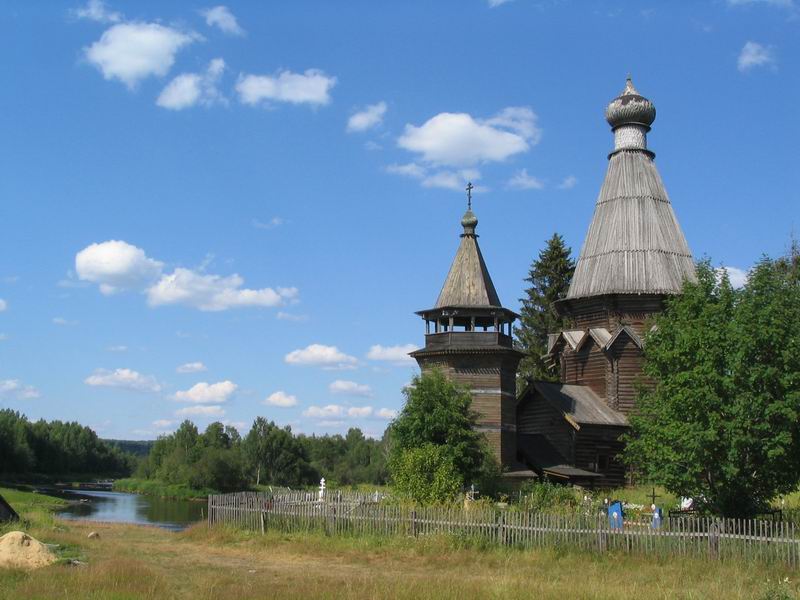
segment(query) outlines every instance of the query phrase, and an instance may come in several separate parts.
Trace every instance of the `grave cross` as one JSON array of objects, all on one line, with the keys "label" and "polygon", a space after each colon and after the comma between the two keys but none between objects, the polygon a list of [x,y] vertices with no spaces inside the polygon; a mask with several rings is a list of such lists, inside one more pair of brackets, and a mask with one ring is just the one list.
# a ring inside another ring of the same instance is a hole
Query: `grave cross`
[{"label": "grave cross", "polygon": [[651,504],[654,505],[655,505],[656,498],[659,498],[660,496],[656,494],[655,489],[655,487],[653,487],[652,490],[650,497],[651,497]]}]

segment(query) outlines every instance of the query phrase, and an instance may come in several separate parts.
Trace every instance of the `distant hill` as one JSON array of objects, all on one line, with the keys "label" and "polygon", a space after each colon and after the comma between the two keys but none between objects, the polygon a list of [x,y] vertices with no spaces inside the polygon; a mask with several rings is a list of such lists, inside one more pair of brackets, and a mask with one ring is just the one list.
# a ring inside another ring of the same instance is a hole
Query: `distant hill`
[{"label": "distant hill", "polygon": [[151,448],[155,442],[152,440],[147,441],[125,440],[105,439],[103,441],[120,449],[121,451],[141,457],[149,455]]}]

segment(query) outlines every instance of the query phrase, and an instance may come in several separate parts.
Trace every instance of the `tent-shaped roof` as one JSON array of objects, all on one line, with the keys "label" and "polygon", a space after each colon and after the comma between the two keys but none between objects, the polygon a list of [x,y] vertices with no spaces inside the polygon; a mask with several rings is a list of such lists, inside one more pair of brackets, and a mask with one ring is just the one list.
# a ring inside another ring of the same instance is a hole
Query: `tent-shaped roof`
[{"label": "tent-shaped roof", "polygon": [[[616,148],[610,157],[607,173],[596,203],[594,215],[579,258],[567,298],[571,299],[610,294],[673,294],[681,292],[684,279],[695,280],[694,261],[654,162],[654,156],[646,147],[646,133],[649,127],[639,122],[614,122]],[[615,102],[636,92],[632,92],[626,91]]]},{"label": "tent-shaped roof", "polygon": [[459,247],[437,301],[435,308],[454,307],[502,307],[500,301],[490,276],[478,244],[475,229],[477,225],[477,219],[470,209],[462,219],[462,225],[464,229]]}]

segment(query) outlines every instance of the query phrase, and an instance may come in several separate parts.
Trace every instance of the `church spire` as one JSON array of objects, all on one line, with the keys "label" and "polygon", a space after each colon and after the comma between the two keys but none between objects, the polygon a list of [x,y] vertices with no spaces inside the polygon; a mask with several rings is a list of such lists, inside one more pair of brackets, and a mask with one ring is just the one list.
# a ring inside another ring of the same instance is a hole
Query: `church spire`
[{"label": "church spire", "polygon": [[654,162],[654,154],[647,149],[646,135],[656,116],[655,105],[638,92],[628,76],[623,92],[609,104],[606,110],[606,118],[615,136],[615,149],[609,157],[608,169],[596,204],[593,218],[579,258],[567,298],[573,299],[612,294],[675,294],[681,292],[684,279],[695,280],[694,261]]}]

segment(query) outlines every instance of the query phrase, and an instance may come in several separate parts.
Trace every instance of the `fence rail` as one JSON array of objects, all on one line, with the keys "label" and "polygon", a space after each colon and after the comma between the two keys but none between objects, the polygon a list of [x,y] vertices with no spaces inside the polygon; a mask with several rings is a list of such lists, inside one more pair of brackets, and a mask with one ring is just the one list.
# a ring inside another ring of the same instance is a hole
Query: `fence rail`
[{"label": "fence rail", "polygon": [[264,533],[268,529],[290,532],[323,532],[329,535],[421,536],[443,534],[481,540],[491,543],[525,548],[546,547],[570,547],[601,552],[612,550],[662,556],[706,557],[716,560],[741,559],[783,563],[794,567],[800,566],[800,543],[795,525],[788,522],[696,517],[666,517],[659,528],[653,528],[649,520],[626,520],[622,527],[613,527],[608,518],[601,515],[560,515],[476,507],[410,507],[384,503],[378,494],[329,493],[323,502],[314,493],[296,492],[274,494],[243,492],[234,494],[214,495],[208,497],[208,525],[229,524]]}]

